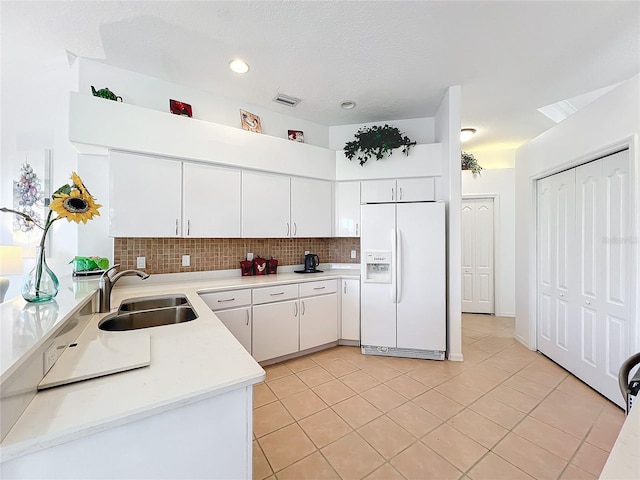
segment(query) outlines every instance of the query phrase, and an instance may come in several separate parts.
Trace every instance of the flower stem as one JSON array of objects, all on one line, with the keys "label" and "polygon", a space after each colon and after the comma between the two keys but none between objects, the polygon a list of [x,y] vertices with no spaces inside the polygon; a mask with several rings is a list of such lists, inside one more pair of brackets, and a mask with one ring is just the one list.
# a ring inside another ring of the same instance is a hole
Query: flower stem
[{"label": "flower stem", "polygon": [[58,218],[51,220],[53,210],[49,210],[43,233],[41,239],[39,247],[40,247],[40,251],[37,260],[36,282],[35,286],[36,296],[40,296],[40,286],[42,275],[43,269],[43,265],[45,261],[45,246],[46,236],[50,228],[54,221],[58,219]]}]

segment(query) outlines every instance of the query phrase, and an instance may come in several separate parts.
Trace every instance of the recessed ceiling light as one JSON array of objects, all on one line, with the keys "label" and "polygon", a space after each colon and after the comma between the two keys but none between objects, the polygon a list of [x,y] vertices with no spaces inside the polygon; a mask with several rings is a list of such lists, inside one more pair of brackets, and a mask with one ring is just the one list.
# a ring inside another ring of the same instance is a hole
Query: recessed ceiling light
[{"label": "recessed ceiling light", "polygon": [[476,129],[470,128],[465,128],[461,130],[460,137],[461,142],[464,142],[470,139],[476,133]]},{"label": "recessed ceiling light", "polygon": [[356,105],[357,104],[353,101],[345,101],[341,103],[341,108],[346,109],[353,109]]},{"label": "recessed ceiling light", "polygon": [[233,71],[237,73],[243,74],[248,72],[249,70],[249,66],[247,63],[240,59],[235,59],[229,62],[229,68]]}]

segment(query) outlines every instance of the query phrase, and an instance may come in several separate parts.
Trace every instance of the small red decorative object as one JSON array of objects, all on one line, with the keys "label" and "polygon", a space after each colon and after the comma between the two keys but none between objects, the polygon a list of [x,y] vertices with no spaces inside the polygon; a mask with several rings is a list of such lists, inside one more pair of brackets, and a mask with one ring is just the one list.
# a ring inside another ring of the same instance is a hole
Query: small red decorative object
[{"label": "small red decorative object", "polygon": [[266,273],[266,259],[260,258],[262,257],[258,257],[253,260],[254,268],[254,274],[257,275],[265,275]]},{"label": "small red decorative object", "polygon": [[241,267],[241,275],[244,276],[249,276],[253,275],[253,263],[252,261],[242,260],[244,261],[240,261]]},{"label": "small red decorative object", "polygon": [[192,109],[191,105],[186,103],[171,99],[170,100],[170,109],[171,113],[185,116],[192,117]]},{"label": "small red decorative object", "polygon": [[270,260],[267,260],[267,274],[276,274],[277,272],[278,260],[276,259],[271,258]]}]

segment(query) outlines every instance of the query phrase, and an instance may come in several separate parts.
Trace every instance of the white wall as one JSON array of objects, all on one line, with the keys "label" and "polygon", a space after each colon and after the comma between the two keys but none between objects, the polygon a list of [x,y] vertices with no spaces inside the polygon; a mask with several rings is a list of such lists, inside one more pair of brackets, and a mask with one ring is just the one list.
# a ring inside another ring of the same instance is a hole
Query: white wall
[{"label": "white wall", "polygon": [[461,190],[460,145],[459,134],[461,126],[461,86],[450,86],[435,116],[434,133],[434,140],[443,144],[442,196],[447,200],[447,281],[448,359],[458,361],[463,360],[462,348],[461,291]]},{"label": "white wall", "polygon": [[490,150],[483,150],[465,149],[463,144],[462,150],[473,155],[478,161],[479,165],[486,169],[500,169],[515,168],[515,157],[516,149]]},{"label": "white wall", "polygon": [[350,141],[354,140],[354,136],[360,128],[369,127],[376,125],[381,126],[387,124],[393,127],[397,127],[401,132],[413,141],[415,141],[419,144],[425,144],[434,143],[434,125],[435,119],[432,117],[424,117],[424,118],[393,120],[360,124],[352,124],[329,127],[329,148],[333,150],[343,150],[346,143]]},{"label": "white wall", "polygon": [[[2,118],[0,156],[0,205],[11,208],[13,204],[12,192],[13,182],[17,179],[21,166],[25,161],[29,152],[41,152],[45,149],[52,150],[52,191],[69,182],[71,172],[76,169],[76,151],[68,141],[67,124],[69,97],[69,91],[76,88],[77,68],[75,64],[70,67],[65,52],[42,63],[21,59],[25,64],[8,64],[3,59],[2,72],[1,102],[0,110]],[[47,249],[47,263],[59,277],[72,272],[72,267],[68,263],[76,254],[79,230],[91,228],[90,222],[81,226],[60,219],[50,230],[51,247]],[[14,245],[12,230],[12,215],[0,214],[0,244]],[[10,278],[11,284],[6,299],[20,294],[21,278]],[[24,267],[26,273],[33,267],[34,258],[25,258]],[[3,44],[3,50],[12,46]],[[34,243],[39,242],[39,236]]]},{"label": "white wall", "polygon": [[281,138],[287,138],[287,129],[303,130],[306,143],[327,148],[329,144],[329,128],[323,125],[295,118],[295,107],[291,107],[291,116],[280,114],[236,100],[217,96],[211,93],[126,70],[88,59],[79,58],[79,92],[90,95],[92,85],[97,89],[106,87],[123,98],[122,102],[169,113],[169,98],[191,104],[193,111],[193,118],[234,127],[241,128],[239,109],[256,114],[260,117],[263,134]]},{"label": "white wall", "polygon": [[515,172],[514,168],[492,170],[487,168],[474,177],[471,171],[462,171],[462,196],[472,196],[476,197],[489,196],[494,198],[495,239],[494,272],[495,296],[495,314],[501,316],[515,316]]},{"label": "white wall", "polygon": [[[516,266],[516,339],[535,350],[535,180],[593,159],[616,150],[621,146],[630,145],[630,154],[632,174],[632,191],[634,196],[635,228],[634,239],[638,239],[638,190],[638,136],[640,132],[640,76],[636,76],[599,98],[565,120],[521,147],[516,151]],[[640,333],[636,331],[636,346],[640,346]],[[636,271],[636,288],[640,282]],[[633,261],[633,268],[637,270],[637,261]],[[631,317],[636,318],[637,308]],[[637,240],[634,245],[637,250]]]}]

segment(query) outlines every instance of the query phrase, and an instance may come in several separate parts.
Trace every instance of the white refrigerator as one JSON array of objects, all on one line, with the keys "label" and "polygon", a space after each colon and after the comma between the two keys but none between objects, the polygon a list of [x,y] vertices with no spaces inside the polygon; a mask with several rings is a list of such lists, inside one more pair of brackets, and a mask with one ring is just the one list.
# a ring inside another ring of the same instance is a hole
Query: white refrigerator
[{"label": "white refrigerator", "polygon": [[443,202],[417,202],[410,203],[362,204],[361,209],[361,243],[362,261],[361,284],[361,348],[363,354],[394,356],[444,360],[446,346],[445,208]]}]

